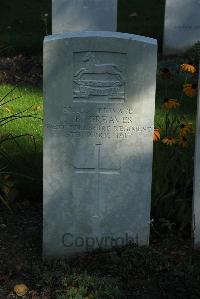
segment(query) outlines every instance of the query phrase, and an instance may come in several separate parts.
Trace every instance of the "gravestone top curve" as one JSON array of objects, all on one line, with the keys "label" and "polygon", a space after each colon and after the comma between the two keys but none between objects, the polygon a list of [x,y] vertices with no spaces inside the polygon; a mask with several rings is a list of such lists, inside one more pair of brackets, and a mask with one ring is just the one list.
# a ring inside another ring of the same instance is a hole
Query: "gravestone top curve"
[{"label": "gravestone top curve", "polygon": [[128,40],[135,41],[157,45],[157,40],[153,38],[133,34],[117,32],[101,31],[86,31],[82,32],[71,32],[59,33],[51,35],[45,36],[44,41],[45,43],[49,41],[57,40],[61,39],[62,40],[65,38],[79,38],[92,37],[107,38],[105,37],[112,38],[123,39]]}]

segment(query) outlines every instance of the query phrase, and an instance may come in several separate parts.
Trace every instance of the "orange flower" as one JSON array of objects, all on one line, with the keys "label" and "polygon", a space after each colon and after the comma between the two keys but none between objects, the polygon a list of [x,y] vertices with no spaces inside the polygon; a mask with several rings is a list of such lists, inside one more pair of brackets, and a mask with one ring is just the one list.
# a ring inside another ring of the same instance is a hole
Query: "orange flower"
[{"label": "orange flower", "polygon": [[193,97],[197,96],[197,84],[195,83],[193,84],[184,84],[183,89],[184,93],[189,97]]},{"label": "orange flower", "polygon": [[153,141],[156,142],[160,139],[160,134],[159,129],[155,128],[154,127],[154,132]]},{"label": "orange flower", "polygon": [[188,134],[188,133],[192,133],[193,129],[192,127],[192,123],[184,124],[183,122],[180,126],[180,136],[184,136]]},{"label": "orange flower", "polygon": [[181,64],[180,69],[183,71],[193,74],[196,72],[196,66],[195,68],[194,64],[190,63],[186,64]]},{"label": "orange flower", "polygon": [[174,137],[168,136],[164,138],[163,137],[162,141],[164,144],[172,146],[172,145],[176,143],[176,141]]},{"label": "orange flower", "polygon": [[160,74],[163,80],[164,79],[170,79],[171,75],[171,74],[168,68],[163,68],[161,69],[160,70]]},{"label": "orange flower", "polygon": [[165,98],[164,101],[164,107],[167,109],[172,109],[176,108],[180,106],[180,103],[175,99]]},{"label": "orange flower", "polygon": [[187,147],[188,145],[187,138],[184,136],[180,136],[180,138],[178,140],[178,144],[183,147]]}]

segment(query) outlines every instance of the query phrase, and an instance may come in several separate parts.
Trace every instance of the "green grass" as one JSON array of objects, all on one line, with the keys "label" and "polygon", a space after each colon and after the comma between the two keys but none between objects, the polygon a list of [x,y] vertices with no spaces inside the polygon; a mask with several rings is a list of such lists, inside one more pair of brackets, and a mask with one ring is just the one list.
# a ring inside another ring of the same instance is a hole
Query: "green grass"
[{"label": "green grass", "polygon": [[[43,17],[45,13],[48,13],[48,24],[47,28],[48,34],[51,34],[51,0],[46,0],[36,1],[32,0],[28,1],[24,0],[13,1],[1,0],[0,23],[0,49],[6,47],[6,50],[1,52],[1,55],[6,55],[10,54],[14,55],[18,53],[26,53],[31,55],[41,53],[42,51],[42,43],[43,39],[46,34],[46,28]],[[118,0],[118,31],[123,32],[127,32],[156,38],[159,42],[160,50],[162,43],[164,12],[164,8],[165,0],[153,0],[149,1],[143,0]],[[136,13],[135,17],[130,15]]]},{"label": "green grass", "polygon": [[[43,114],[43,99],[41,90],[30,87],[18,87],[13,90],[13,86],[9,85],[1,85],[0,92],[0,99],[4,99],[0,104],[5,103],[0,108],[0,117],[10,117],[13,115],[19,115],[20,117],[0,127],[1,128],[0,135],[0,150],[1,158],[0,169],[6,166],[5,171],[11,171],[12,174],[17,173],[21,175],[15,176],[17,187],[26,198],[37,194],[40,198],[42,194],[41,190],[42,186],[42,132],[43,126],[42,122]],[[30,179],[24,179],[24,176],[28,176]]]},{"label": "green grass", "polygon": [[[29,118],[23,117],[14,121],[15,122],[10,122],[1,128],[1,133],[10,133],[14,135],[27,134],[34,135],[35,138],[40,150],[42,145],[42,119],[37,119],[39,118],[43,118],[43,101],[42,92],[40,89],[29,87],[16,87],[4,100],[2,103],[5,103],[0,110],[0,116],[7,116],[24,111],[22,115],[26,116],[27,115],[34,114],[37,118]],[[13,86],[4,84],[6,85],[1,85],[0,90],[0,100],[13,89]],[[7,105],[5,102],[8,102]]]}]

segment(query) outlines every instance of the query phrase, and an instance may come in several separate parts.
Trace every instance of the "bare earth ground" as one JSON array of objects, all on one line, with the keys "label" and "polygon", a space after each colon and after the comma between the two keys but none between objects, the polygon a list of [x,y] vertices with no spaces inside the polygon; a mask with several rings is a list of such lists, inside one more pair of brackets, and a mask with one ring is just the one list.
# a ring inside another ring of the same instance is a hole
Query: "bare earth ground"
[{"label": "bare earth ground", "polygon": [[0,214],[0,287],[0,298],[6,298],[5,290],[12,290],[15,283],[19,283],[21,281],[31,280],[32,274],[32,265],[35,261],[39,262],[41,260],[42,250],[42,203],[31,203],[28,201],[24,200],[16,203],[12,208],[12,214],[9,210],[1,207]]},{"label": "bare earth ground", "polygon": [[[123,298],[140,298],[144,299],[153,298],[200,298],[187,294],[187,288],[189,293],[191,293],[190,288],[195,286],[187,285],[182,275],[188,276],[188,279],[194,280],[194,273],[189,273],[192,268],[181,270],[181,274],[172,271],[170,267],[181,267],[191,259],[199,269],[200,261],[200,253],[192,249],[190,241],[182,240],[174,237],[170,240],[167,236],[161,236],[162,242],[154,234],[150,249],[146,248],[141,250],[129,247],[125,248],[116,248],[111,251],[99,251],[91,253],[87,253],[72,260],[68,265],[71,269],[80,272],[87,270],[90,274],[95,275],[97,274],[104,277],[113,277],[118,285],[123,291]],[[0,298],[4,299],[9,298],[18,298],[13,292],[14,284],[25,283],[31,291],[25,298],[38,299],[49,299],[54,298],[55,287],[59,285],[59,279],[64,273],[57,273],[58,277],[54,277],[48,282],[49,276],[53,276],[59,269],[55,269],[50,265],[46,267],[42,260],[42,207],[41,203],[24,200],[17,200],[16,203],[12,205],[13,213],[9,212],[6,208],[1,208],[0,217]],[[183,287],[183,294],[175,296],[168,294],[168,288]],[[177,280],[177,286],[172,284]],[[196,280],[200,273],[196,273]]]},{"label": "bare earth ground", "polygon": [[41,86],[42,84],[42,58],[37,57],[35,56],[31,57],[27,57],[21,54],[11,58],[9,57],[0,57],[0,84],[2,83],[6,83],[15,85],[20,84],[28,84],[34,86]]}]

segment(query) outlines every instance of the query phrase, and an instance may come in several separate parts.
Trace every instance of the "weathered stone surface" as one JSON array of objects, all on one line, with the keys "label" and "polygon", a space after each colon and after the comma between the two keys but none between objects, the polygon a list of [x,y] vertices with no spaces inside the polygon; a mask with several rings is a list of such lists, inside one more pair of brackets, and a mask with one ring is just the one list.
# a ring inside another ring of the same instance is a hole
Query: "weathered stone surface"
[{"label": "weathered stone surface", "polygon": [[163,50],[164,54],[177,54],[185,51],[198,41],[200,41],[200,0],[166,0],[165,16],[164,33],[164,41]]},{"label": "weathered stone surface", "polygon": [[44,43],[44,86],[45,108],[44,151],[44,256],[70,256],[74,253],[97,247],[109,247],[116,244],[124,244],[131,240],[140,244],[148,244],[150,215],[153,137],[157,51],[157,45],[154,39],[128,34],[105,32],[84,32],[80,33],[67,33],[46,37]]},{"label": "weathered stone surface", "polygon": [[194,187],[193,206],[193,221],[194,241],[194,246],[200,248],[200,73],[199,75],[199,86],[197,112],[196,134],[195,154],[194,181]]},{"label": "weathered stone surface", "polygon": [[53,0],[52,5],[52,33],[72,32],[79,31],[117,31],[117,0]]}]

